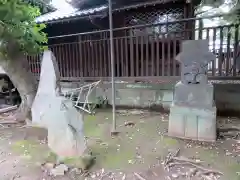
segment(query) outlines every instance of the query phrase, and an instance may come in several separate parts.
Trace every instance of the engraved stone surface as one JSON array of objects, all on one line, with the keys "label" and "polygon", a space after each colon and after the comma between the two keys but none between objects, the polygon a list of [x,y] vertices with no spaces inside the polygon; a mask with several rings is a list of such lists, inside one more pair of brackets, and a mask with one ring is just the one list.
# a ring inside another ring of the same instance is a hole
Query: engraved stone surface
[{"label": "engraved stone surface", "polygon": [[182,138],[197,140],[212,141],[216,141],[216,109],[215,104],[213,98],[213,85],[207,82],[207,69],[208,63],[215,59],[215,57],[208,49],[208,40],[190,40],[182,42],[182,52],[175,58],[181,62],[181,81],[175,85],[174,98],[170,110],[169,123],[168,134],[171,136]]},{"label": "engraved stone surface", "polygon": [[208,40],[187,40],[189,41],[184,41],[182,44],[182,51],[181,53],[177,55],[176,60],[178,60],[181,64],[181,82],[184,84],[207,84],[207,64],[215,59],[215,55],[213,53],[209,52],[208,45]]},{"label": "engraved stone surface", "polygon": [[51,51],[45,51],[43,57],[42,61],[41,68],[40,80],[37,93],[31,109],[32,113],[32,119],[33,123],[39,126],[45,127],[48,131],[48,144],[51,149],[61,158],[79,156],[83,155],[83,154],[86,149],[86,145],[84,136],[83,131],[83,114],[79,113],[75,108],[70,100],[66,99],[60,95],[61,88],[59,82],[60,78],[60,74],[58,68],[56,60]]},{"label": "engraved stone surface", "polygon": [[171,136],[186,139],[196,140],[203,141],[207,141],[214,142],[216,139],[216,107],[213,107],[209,109],[200,108],[196,108],[185,106],[173,105],[170,110],[169,120],[168,131],[168,135]]},{"label": "engraved stone surface", "polygon": [[173,103],[177,105],[187,105],[193,107],[211,108],[214,104],[213,97],[214,99],[214,92],[213,85],[211,84],[183,84],[182,82],[178,82],[175,87],[174,97],[173,99]]}]

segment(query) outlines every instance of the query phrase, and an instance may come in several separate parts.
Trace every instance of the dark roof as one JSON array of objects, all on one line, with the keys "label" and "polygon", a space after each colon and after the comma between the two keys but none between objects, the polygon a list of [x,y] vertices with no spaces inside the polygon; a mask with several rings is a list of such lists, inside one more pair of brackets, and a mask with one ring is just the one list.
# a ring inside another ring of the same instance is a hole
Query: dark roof
[{"label": "dark roof", "polygon": [[[39,23],[52,23],[63,20],[71,20],[80,17],[88,16],[91,15],[105,11],[108,9],[108,4],[106,4],[104,5],[92,8],[85,9],[79,10],[57,10],[57,11],[45,14],[36,18],[36,22]],[[183,0],[145,0],[141,4],[140,1],[143,1],[143,0],[131,0],[131,2],[135,2],[135,4],[121,5],[113,4],[113,9],[114,13],[116,11],[129,9],[136,8],[144,6],[149,6],[157,4],[162,4],[170,2],[174,2],[183,1]]]},{"label": "dark roof", "polygon": [[56,21],[70,18],[86,16],[100,12],[107,9],[108,7],[106,5],[95,8],[88,9],[82,10],[59,10],[49,13],[42,15],[36,18],[36,22],[39,23],[48,23]]},{"label": "dark roof", "polygon": [[[74,7],[80,9],[92,8],[107,4],[108,4],[108,0],[68,0],[69,3]],[[123,6],[127,6],[135,4],[148,3],[150,3],[154,1],[157,3],[165,3],[170,1],[168,0],[112,0],[112,3],[113,7],[118,8]],[[199,4],[201,0],[190,0],[194,5]],[[178,0],[170,0],[173,1],[180,1]],[[186,3],[186,0],[185,1]]]}]

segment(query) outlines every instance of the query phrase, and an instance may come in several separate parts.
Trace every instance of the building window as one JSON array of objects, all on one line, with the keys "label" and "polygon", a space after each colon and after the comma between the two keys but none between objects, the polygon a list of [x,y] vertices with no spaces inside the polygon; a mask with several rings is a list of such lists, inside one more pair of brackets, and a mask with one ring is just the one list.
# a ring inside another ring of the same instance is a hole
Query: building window
[{"label": "building window", "polygon": [[[158,10],[149,12],[129,14],[126,19],[127,25],[127,26],[146,25],[152,24],[149,26],[139,28],[131,29],[129,32],[131,36],[146,36],[146,35],[154,37],[171,37],[173,34],[175,38],[177,34],[181,34],[183,30],[184,25],[180,22],[173,22],[183,18],[183,10],[179,8],[175,9],[173,9],[161,11]],[[162,25],[156,25],[160,23]]]}]

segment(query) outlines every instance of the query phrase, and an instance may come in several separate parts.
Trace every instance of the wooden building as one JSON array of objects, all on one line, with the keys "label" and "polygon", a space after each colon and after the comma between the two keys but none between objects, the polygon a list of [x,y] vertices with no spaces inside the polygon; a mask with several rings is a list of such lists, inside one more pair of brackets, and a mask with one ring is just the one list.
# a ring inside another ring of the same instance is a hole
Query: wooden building
[{"label": "wooden building", "polygon": [[[143,78],[165,76],[179,76],[179,64],[173,59],[180,50],[180,44],[182,40],[194,38],[195,30],[194,32],[195,21],[190,19],[194,17],[194,7],[197,5],[185,0],[160,0],[156,1],[138,0],[113,0],[114,49],[115,71],[115,76],[126,79],[131,78]],[[108,6],[105,1],[88,0],[89,4],[85,4],[77,10],[73,10],[68,12],[59,10],[40,16],[35,20],[39,23],[47,23],[46,31],[49,37],[49,47],[54,53],[58,61],[61,75],[63,80],[69,80],[71,81],[83,79],[88,80],[94,80],[108,78],[111,76],[110,59],[110,48],[108,12]],[[33,72],[37,75],[39,74],[39,56],[28,58]]]}]

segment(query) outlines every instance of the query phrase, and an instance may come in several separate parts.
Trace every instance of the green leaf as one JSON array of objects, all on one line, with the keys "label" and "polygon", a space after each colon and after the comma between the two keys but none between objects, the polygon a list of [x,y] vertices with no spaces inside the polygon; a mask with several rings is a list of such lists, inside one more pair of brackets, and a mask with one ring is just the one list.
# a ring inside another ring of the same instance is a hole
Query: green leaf
[{"label": "green leaf", "polygon": [[35,54],[39,53],[44,50],[45,46],[44,46],[47,42],[47,35],[42,31],[47,27],[43,24],[35,24],[35,18],[40,15],[40,11],[38,7],[35,7],[26,3],[25,1],[21,0],[0,0],[0,34],[1,42],[0,55],[9,55],[9,51],[10,47],[14,44],[13,48],[19,48],[15,50],[17,51],[19,50],[26,54]]}]

